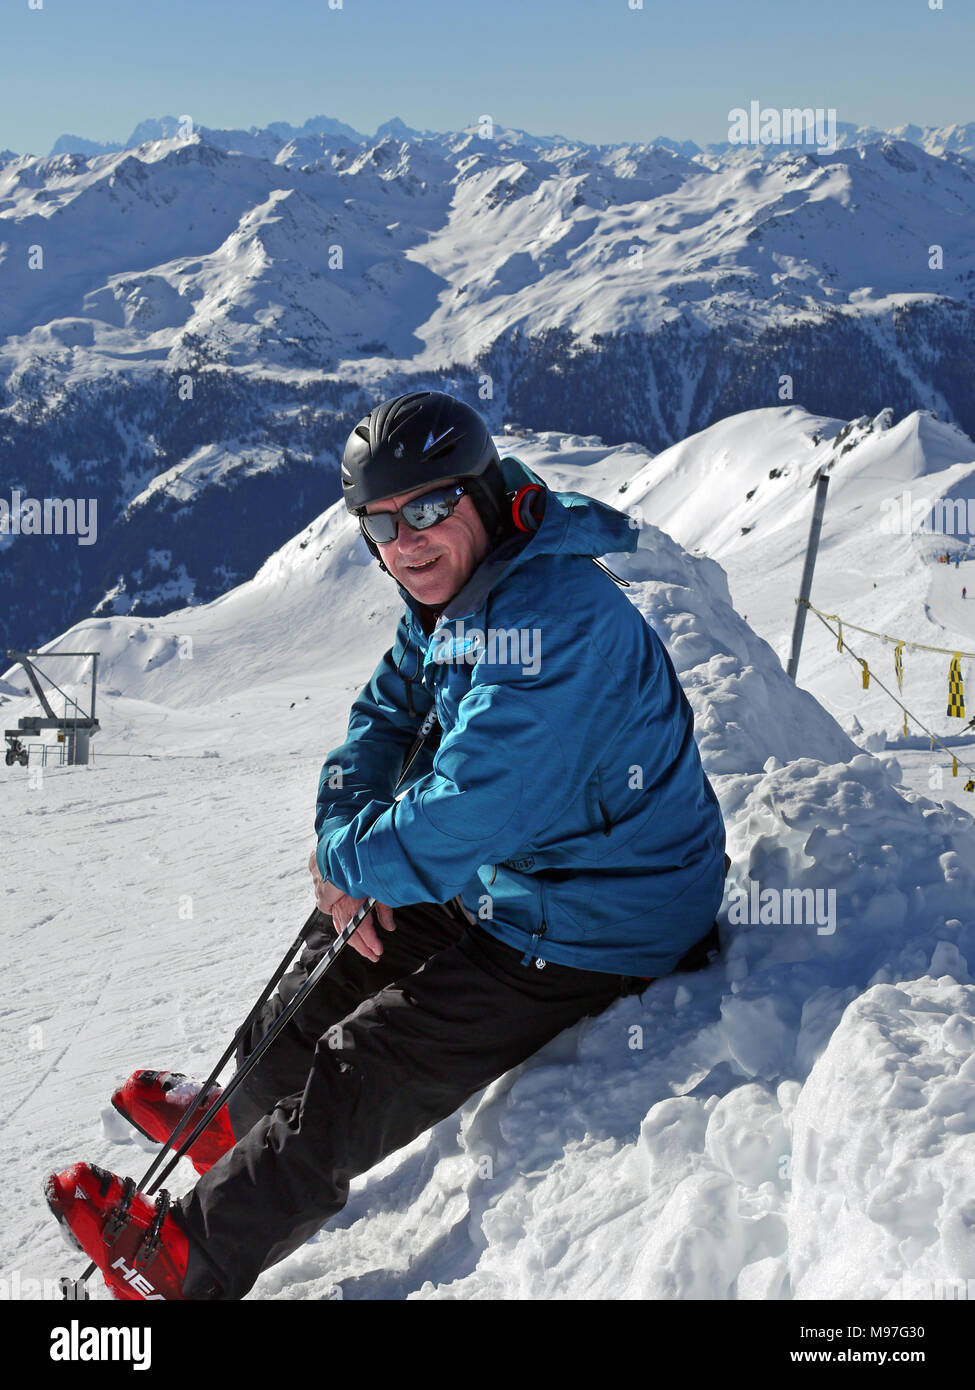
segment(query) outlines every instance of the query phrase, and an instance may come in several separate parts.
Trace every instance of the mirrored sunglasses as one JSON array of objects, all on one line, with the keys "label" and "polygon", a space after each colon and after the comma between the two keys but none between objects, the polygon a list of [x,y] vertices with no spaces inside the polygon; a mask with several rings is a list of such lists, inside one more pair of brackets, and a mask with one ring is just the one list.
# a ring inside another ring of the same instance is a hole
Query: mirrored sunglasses
[{"label": "mirrored sunglasses", "polygon": [[451,484],[414,498],[407,502],[398,510],[371,514],[363,513],[358,517],[362,532],[367,538],[377,544],[386,544],[396,539],[400,519],[413,530],[425,530],[438,524],[450,516],[467,490],[462,484]]}]

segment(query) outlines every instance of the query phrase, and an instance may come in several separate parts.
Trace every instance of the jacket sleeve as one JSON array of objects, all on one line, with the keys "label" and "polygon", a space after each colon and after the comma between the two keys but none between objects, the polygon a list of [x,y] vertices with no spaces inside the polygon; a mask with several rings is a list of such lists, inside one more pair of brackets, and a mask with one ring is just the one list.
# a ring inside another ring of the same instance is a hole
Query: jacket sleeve
[{"label": "jacket sleeve", "polygon": [[372,896],[393,907],[421,901],[445,902],[465,888],[481,864],[500,862],[521,850],[563,812],[566,800],[590,776],[598,760],[612,701],[620,699],[616,679],[598,656],[585,629],[573,622],[553,622],[549,615],[544,628],[545,647],[537,673],[525,674],[521,666],[486,662],[483,656],[473,667],[471,687],[460,700],[456,723],[443,737],[431,770],[391,806],[374,801],[362,806],[344,829],[330,838],[324,854],[324,873],[353,897]]},{"label": "jacket sleeve", "polygon": [[[401,619],[393,647],[384,655],[367,685],[362,689],[351,707],[346,740],[327,755],[319,780],[315,824],[318,841],[317,864],[325,877],[332,878],[326,867],[325,853],[332,839],[363,814],[374,816],[394,804],[395,788],[404,757],[434,699],[419,680],[421,655],[409,644],[405,619]],[[409,779],[414,780],[432,765],[432,755],[423,749],[414,764]],[[404,677],[412,678],[408,698]]]}]

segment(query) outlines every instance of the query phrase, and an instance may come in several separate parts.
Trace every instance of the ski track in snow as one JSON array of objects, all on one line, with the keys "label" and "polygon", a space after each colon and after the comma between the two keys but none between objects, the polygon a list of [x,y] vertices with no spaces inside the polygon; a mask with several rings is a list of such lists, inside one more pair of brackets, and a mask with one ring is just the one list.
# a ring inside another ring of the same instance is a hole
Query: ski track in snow
[{"label": "ski track in snow", "polygon": [[[874,757],[857,747],[810,693],[787,681],[775,652],[735,610],[723,570],[646,523],[636,554],[609,559],[633,583],[628,593],[667,643],[695,711],[698,742],[727,819],[732,887],[835,890],[835,930],[732,921],[722,908],[723,959],[699,974],[670,977],[563,1035],[412,1144],[355,1181],[345,1210],[301,1250],[261,1276],[249,1298],[647,1299],[930,1297],[936,1282],[975,1278],[975,1221],[970,1180],[975,1154],[975,986],[975,824],[961,794],[927,789],[927,750]],[[391,639],[398,604],[335,508],[218,603],[164,618],[93,620],[60,641],[98,640],[106,691],[93,768],[45,770],[38,786],[22,768],[0,769],[7,838],[0,889],[7,946],[0,1069],[7,1144],[0,1277],[52,1279],[84,1265],[66,1254],[40,1193],[44,1175],[81,1158],[139,1177],[148,1164],[141,1146],[108,1142],[98,1118],[114,1087],[137,1067],[160,1066],[205,1077],[312,905],[307,870],[318,768],[344,731],[349,701]],[[606,451],[571,437],[551,464],[559,483],[613,499],[620,471],[589,469]],[[149,666],[145,654],[187,633],[194,635],[194,660]],[[772,600],[753,620],[778,641]],[[185,1161],[170,1180],[178,1194],[195,1180]],[[3,708],[8,727],[28,702],[11,699]],[[928,593],[912,569],[916,615]],[[836,605],[862,602],[850,587]]]}]

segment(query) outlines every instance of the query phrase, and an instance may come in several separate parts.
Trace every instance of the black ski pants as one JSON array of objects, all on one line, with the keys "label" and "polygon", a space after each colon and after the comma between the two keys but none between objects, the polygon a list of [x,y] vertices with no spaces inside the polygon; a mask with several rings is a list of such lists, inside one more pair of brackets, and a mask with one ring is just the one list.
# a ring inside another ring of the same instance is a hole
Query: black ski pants
[{"label": "black ski pants", "polygon": [[[173,1209],[190,1239],[190,1260],[184,1291],[189,1298],[241,1299],[262,1271],[295,1250],[343,1207],[352,1180],[456,1110],[467,1099],[586,1015],[597,1015],[620,996],[645,989],[646,979],[574,969],[550,962],[540,968],[469,920],[455,902],[444,905],[420,904],[395,909],[396,931],[379,933],[385,949],[378,962],[368,961],[347,945],[228,1106],[236,1144]],[[238,1061],[251,1051],[295,993],[335,936],[329,917],[322,915],[295,967],[285,978],[242,1047]]]}]

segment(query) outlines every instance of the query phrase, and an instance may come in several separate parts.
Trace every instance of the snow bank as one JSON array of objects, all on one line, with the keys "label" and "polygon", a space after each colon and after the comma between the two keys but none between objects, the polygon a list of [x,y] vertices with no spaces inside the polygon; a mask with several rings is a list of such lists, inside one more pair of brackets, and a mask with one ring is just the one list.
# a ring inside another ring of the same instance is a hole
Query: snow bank
[{"label": "snow bank", "polygon": [[953,973],[895,984],[875,986],[850,1004],[803,1088],[794,1112],[789,1270],[797,1298],[970,1298],[975,1290],[975,1198],[972,1181],[975,1123],[975,988],[952,977]]}]

